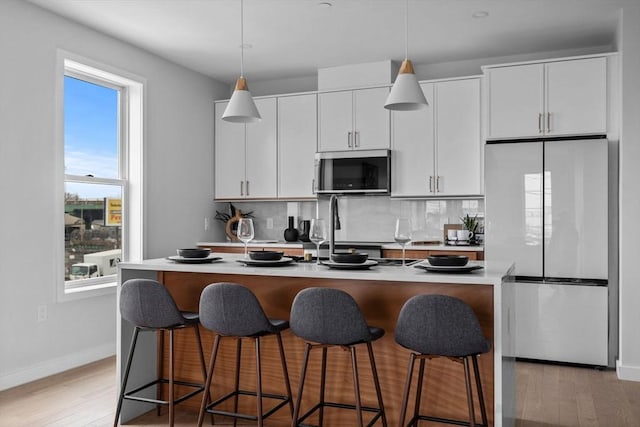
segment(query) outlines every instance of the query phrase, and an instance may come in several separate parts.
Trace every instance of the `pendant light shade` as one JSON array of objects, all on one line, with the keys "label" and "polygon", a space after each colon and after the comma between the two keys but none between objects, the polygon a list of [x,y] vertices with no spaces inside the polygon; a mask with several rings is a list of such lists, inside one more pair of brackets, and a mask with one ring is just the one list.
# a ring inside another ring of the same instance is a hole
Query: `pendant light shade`
[{"label": "pendant light shade", "polygon": [[246,123],[257,122],[261,120],[261,118],[254,101],[249,91],[245,78],[241,76],[237,80],[235,89],[223,114],[222,119],[229,122],[240,123]]},{"label": "pendant light shade", "polygon": [[222,120],[237,123],[247,123],[260,121],[261,117],[253,99],[249,91],[247,83],[244,77],[244,38],[243,21],[244,15],[243,0],[241,0],[241,20],[240,24],[241,36],[241,63],[240,76],[237,81],[234,91],[228,104],[222,116]]},{"label": "pendant light shade", "polygon": [[424,108],[428,105],[427,101],[416,77],[412,63],[408,58],[408,0],[405,0],[405,58],[401,65],[396,79],[384,106],[386,109],[398,111],[409,111]]},{"label": "pendant light shade", "polygon": [[402,64],[394,84],[384,106],[386,108],[390,110],[401,111],[409,111],[424,108],[428,105],[427,101],[415,75],[411,61],[406,58]]}]

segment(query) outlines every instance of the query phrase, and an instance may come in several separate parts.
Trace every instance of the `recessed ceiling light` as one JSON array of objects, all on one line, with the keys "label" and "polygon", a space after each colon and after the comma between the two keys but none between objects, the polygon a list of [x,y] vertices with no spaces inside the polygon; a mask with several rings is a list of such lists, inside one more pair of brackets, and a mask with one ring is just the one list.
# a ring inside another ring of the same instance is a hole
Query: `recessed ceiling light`
[{"label": "recessed ceiling light", "polygon": [[472,14],[472,17],[477,19],[489,17],[489,13],[486,11],[477,11]]},{"label": "recessed ceiling light", "polygon": [[333,4],[330,2],[326,1],[322,1],[317,3],[317,6],[323,8],[328,8],[332,7]]}]

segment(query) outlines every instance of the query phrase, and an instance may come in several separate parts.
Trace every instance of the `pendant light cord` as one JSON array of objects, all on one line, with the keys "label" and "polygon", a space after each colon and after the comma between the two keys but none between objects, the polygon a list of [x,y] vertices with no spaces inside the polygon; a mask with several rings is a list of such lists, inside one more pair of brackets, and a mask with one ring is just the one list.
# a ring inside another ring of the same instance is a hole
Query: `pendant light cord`
[{"label": "pendant light cord", "polygon": [[405,60],[408,59],[408,35],[409,31],[408,26],[408,18],[409,20],[408,13],[408,0],[405,0]]},{"label": "pendant light cord", "polygon": [[241,33],[241,56],[240,73],[240,77],[244,77],[243,69],[244,57],[244,35],[243,22],[244,18],[243,5],[243,0],[241,0],[241,21],[240,25]]}]

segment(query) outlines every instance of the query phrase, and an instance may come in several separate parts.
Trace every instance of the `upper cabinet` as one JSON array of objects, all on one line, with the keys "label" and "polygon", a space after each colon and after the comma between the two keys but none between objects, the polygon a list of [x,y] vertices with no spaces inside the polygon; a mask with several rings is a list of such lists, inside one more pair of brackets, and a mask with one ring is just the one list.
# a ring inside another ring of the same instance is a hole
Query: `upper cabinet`
[{"label": "upper cabinet", "polygon": [[427,108],[415,111],[393,112],[392,196],[403,197],[442,196],[442,197],[476,195],[482,194],[482,175],[480,115],[480,82],[478,77],[472,78],[422,83],[421,87],[429,104]]},{"label": "upper cabinet", "polygon": [[593,57],[532,64],[486,67],[488,94],[488,120],[487,139],[502,139],[530,137],[582,135],[589,134],[605,134],[607,130],[607,57]]},{"label": "upper cabinet", "polygon": [[215,108],[215,199],[268,198],[275,198],[277,194],[276,98],[264,98],[254,100],[262,118],[261,122],[247,124],[229,123],[222,120],[222,115],[226,107],[226,102],[216,103]]},{"label": "upper cabinet", "polygon": [[314,156],[317,145],[317,94],[305,94],[301,95],[278,97],[278,198],[302,198],[315,197],[314,190]]},{"label": "upper cabinet", "polygon": [[364,89],[321,93],[318,96],[318,116],[319,136],[318,151],[340,151],[351,150],[388,149],[390,145],[390,112],[383,107],[389,92],[388,87]]}]

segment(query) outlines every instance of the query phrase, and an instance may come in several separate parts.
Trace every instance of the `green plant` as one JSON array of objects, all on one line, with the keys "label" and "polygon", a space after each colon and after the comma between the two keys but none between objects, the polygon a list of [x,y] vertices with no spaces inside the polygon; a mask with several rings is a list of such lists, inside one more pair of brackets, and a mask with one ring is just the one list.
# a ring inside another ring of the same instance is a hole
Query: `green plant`
[{"label": "green plant", "polygon": [[465,229],[471,231],[475,233],[477,230],[479,223],[476,214],[474,217],[470,217],[469,214],[464,215],[466,216],[460,218],[462,222]]}]

